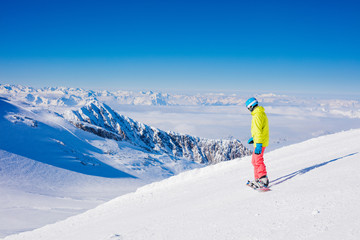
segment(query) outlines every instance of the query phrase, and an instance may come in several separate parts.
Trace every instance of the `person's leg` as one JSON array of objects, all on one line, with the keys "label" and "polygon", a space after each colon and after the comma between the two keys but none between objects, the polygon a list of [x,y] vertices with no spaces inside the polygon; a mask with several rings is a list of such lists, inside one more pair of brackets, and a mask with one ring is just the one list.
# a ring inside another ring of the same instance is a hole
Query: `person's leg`
[{"label": "person's leg", "polygon": [[264,160],[263,155],[266,147],[263,147],[262,149],[262,153],[258,155],[254,153],[253,152],[252,159],[252,163],[254,167],[254,174],[255,180],[267,175],[266,167],[264,163]]},{"label": "person's leg", "polygon": [[253,151],[252,158],[252,164],[254,168],[254,180],[258,179],[257,178],[257,167],[255,163],[256,157],[257,156]]}]

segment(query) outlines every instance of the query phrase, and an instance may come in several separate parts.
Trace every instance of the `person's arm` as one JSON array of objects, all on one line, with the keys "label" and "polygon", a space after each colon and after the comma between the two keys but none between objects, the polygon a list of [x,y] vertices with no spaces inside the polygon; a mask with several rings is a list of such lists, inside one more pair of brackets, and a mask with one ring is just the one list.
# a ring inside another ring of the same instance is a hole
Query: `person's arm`
[{"label": "person's arm", "polygon": [[260,116],[262,115],[257,115],[259,116],[254,116],[252,122],[252,127],[253,141],[255,144],[255,154],[259,154],[258,155],[262,153],[262,144],[263,144],[265,140],[262,132],[263,128],[263,120]]}]

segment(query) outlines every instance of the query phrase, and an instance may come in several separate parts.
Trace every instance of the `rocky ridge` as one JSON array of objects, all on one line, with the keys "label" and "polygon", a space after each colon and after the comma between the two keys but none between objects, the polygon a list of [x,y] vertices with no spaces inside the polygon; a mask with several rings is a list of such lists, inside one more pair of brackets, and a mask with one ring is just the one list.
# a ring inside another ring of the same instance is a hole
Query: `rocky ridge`
[{"label": "rocky ridge", "polygon": [[93,101],[77,110],[72,110],[65,113],[64,117],[68,120],[75,126],[85,131],[93,133],[104,138],[113,139],[119,141],[126,141],[134,145],[142,148],[149,152],[162,154],[166,154],[175,159],[180,158],[184,158],[199,163],[212,164],[245,156],[251,154],[251,151],[244,146],[240,141],[235,139],[229,140],[214,140],[195,137],[193,136],[180,134],[172,132],[166,132],[139,122],[133,120],[116,112],[107,105],[98,101]]}]

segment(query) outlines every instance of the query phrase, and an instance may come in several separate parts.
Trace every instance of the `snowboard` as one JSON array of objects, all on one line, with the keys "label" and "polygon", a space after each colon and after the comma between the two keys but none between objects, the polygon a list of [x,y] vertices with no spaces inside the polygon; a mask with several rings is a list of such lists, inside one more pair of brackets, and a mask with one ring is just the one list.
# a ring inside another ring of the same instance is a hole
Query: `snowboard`
[{"label": "snowboard", "polygon": [[260,188],[255,185],[250,181],[248,179],[248,183],[247,181],[246,185],[255,190],[259,192],[265,192],[270,191],[272,190],[268,187],[262,187]]}]

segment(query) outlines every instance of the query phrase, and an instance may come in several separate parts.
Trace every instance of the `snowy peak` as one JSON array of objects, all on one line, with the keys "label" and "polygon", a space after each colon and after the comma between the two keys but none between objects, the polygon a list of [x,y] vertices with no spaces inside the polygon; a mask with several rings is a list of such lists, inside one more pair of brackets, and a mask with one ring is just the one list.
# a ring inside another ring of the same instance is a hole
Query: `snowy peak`
[{"label": "snowy peak", "polygon": [[36,114],[1,98],[0,99],[0,120],[1,132],[0,143],[1,149],[42,163],[84,174],[95,176],[123,178],[133,177],[125,172],[118,170],[94,157],[94,153],[101,154],[101,150],[90,144],[68,129],[72,126],[60,117],[56,115],[49,113]]},{"label": "snowy peak", "polygon": [[90,132],[102,137],[112,139],[119,141],[126,141],[136,146],[143,148],[149,152],[164,153],[174,158],[185,158],[200,163],[210,163],[210,164],[233,159],[248,155],[251,153],[239,140],[215,140],[203,139],[187,135],[183,135],[171,132],[167,132],[149,126],[122,115],[114,111],[107,105],[96,101],[94,101],[79,109],[67,112],[64,116],[75,126],[85,131]]},{"label": "snowy peak", "polygon": [[87,90],[79,88],[54,87],[36,88],[18,85],[0,84],[0,94],[15,99],[21,99],[31,104],[37,105],[56,106],[68,106],[68,107],[85,105],[95,99],[98,99],[104,101],[116,102],[120,104],[145,105],[170,105],[170,95],[166,93],[154,92],[150,91],[146,92],[118,91],[111,92],[109,91],[99,91]]},{"label": "snowy peak", "polygon": [[[213,93],[191,94],[172,94],[149,91],[142,91],[138,92],[130,91],[99,91],[87,90],[79,88],[54,87],[38,88],[16,85],[0,84],[0,94],[12,100],[21,100],[35,106],[58,107],[68,107],[79,108],[95,100],[109,104],[126,105],[161,106],[244,106],[247,97],[236,94]],[[276,114],[285,108],[289,114],[293,113],[296,115],[310,114],[315,116],[324,115],[351,118],[360,118],[360,100],[334,99],[316,99],[308,97],[297,97],[268,93],[254,96],[263,104],[271,107],[267,108],[267,112]]]}]

